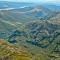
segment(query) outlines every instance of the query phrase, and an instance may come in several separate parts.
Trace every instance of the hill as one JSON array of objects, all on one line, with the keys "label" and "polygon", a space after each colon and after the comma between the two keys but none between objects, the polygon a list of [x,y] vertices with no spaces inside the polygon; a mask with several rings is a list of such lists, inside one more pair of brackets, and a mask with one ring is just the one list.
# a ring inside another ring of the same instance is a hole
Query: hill
[{"label": "hill", "polygon": [[[59,59],[60,55],[59,57],[60,53],[59,54],[60,50],[60,47],[59,49],[60,45],[60,24],[55,23],[50,21],[46,21],[44,20],[42,21],[34,21],[27,24],[23,26],[23,30],[21,31],[17,30],[15,31],[9,36],[8,41],[8,42],[20,47],[20,46],[24,46],[29,52],[30,53],[34,56],[37,56],[39,58],[37,60],[43,59],[42,60],[54,59],[59,60],[60,58]],[[46,58],[41,58],[44,56]]]},{"label": "hill", "polygon": [[[20,3],[22,4],[11,2],[0,2],[3,6],[4,3],[4,5],[5,6],[5,4],[7,4],[6,6],[10,8],[11,7],[15,8],[13,9],[6,9],[4,8],[6,7],[2,7],[4,9],[0,10],[0,60],[60,60],[60,13],[57,9],[57,11],[53,11],[51,6],[51,8],[50,8],[39,5],[33,5],[35,4],[29,5],[28,4],[28,3]],[[25,4],[29,6],[27,8],[26,6],[24,7]],[[18,8],[20,7],[18,6],[24,6],[22,7]]]}]

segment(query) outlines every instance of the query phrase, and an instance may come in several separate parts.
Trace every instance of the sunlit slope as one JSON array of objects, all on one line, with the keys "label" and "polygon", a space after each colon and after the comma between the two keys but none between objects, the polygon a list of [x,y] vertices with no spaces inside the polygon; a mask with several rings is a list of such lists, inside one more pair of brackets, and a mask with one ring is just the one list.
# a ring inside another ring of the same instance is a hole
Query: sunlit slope
[{"label": "sunlit slope", "polygon": [[60,24],[60,14],[57,14],[56,16],[50,19],[50,21],[56,24]]},{"label": "sunlit slope", "polygon": [[9,43],[8,42],[1,39],[0,40],[0,59],[2,60],[6,59],[7,60],[33,60],[32,55],[28,53],[28,52],[25,48],[20,46],[19,48]]}]

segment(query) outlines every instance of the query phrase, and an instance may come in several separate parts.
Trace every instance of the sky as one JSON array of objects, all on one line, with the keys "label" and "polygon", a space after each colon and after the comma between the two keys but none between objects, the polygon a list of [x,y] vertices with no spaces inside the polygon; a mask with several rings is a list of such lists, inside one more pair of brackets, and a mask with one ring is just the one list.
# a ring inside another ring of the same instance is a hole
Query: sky
[{"label": "sky", "polygon": [[20,2],[47,2],[56,3],[60,3],[60,0],[0,0],[1,1],[9,1]]}]

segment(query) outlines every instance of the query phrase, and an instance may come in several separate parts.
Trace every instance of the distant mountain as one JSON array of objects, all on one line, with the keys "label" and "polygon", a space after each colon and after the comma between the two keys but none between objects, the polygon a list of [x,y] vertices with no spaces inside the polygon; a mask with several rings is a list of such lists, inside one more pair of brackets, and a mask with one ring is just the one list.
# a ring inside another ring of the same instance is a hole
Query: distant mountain
[{"label": "distant mountain", "polygon": [[25,6],[30,6],[33,5],[31,6],[35,5],[31,3],[19,2],[12,2],[4,1],[0,1],[0,9],[9,8],[17,8]]},{"label": "distant mountain", "polygon": [[[33,7],[28,7],[15,9],[11,10],[1,10],[0,12],[0,16],[3,20],[7,20],[8,22],[8,20],[11,21],[15,21],[24,22],[25,23],[26,22],[38,20],[48,20],[53,17],[57,15],[59,13],[49,10],[48,8],[41,6],[31,6]],[[10,19],[11,20],[9,20],[9,19]]]},{"label": "distant mountain", "polygon": [[25,6],[35,6],[40,5],[50,9],[50,10],[55,11],[59,11],[60,9],[60,5],[58,4],[46,3],[32,3],[20,2],[12,2],[4,1],[0,1],[0,9],[11,8],[17,8]]},{"label": "distant mountain", "polygon": [[37,5],[41,5],[53,11],[58,11],[56,12],[60,11],[60,4],[56,3],[57,4],[48,3],[44,3],[38,4],[37,2]]}]

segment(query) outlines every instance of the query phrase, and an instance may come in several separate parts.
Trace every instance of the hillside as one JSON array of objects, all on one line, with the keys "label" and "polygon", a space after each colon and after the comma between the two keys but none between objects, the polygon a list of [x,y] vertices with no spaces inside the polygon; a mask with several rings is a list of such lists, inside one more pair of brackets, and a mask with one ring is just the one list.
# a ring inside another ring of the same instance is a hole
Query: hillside
[{"label": "hillside", "polygon": [[[1,6],[0,7],[1,11],[0,9],[0,60],[60,60],[60,12],[56,9],[58,11],[53,11],[53,6],[51,7],[50,5],[46,6],[36,5],[29,3],[21,3],[21,4],[17,2],[18,3],[10,2],[0,2],[0,5],[3,5]],[[15,8],[13,9],[8,9],[8,7],[11,8]],[[54,8],[54,10],[56,6],[54,5],[55,6]],[[25,7],[23,6],[26,5]],[[49,6],[50,8],[47,7]]]},{"label": "hillside", "polygon": [[[57,14],[60,14],[60,13],[56,12],[54,12],[50,10],[49,9],[42,6],[31,6],[29,7],[21,8],[10,10],[1,10],[0,13],[0,29],[1,27],[0,33],[0,37],[5,38],[9,35],[10,35],[11,32],[16,30],[17,28],[19,31],[19,28],[20,30],[22,25],[32,21],[43,20],[48,20],[52,19],[52,18],[57,16]],[[3,25],[2,26],[2,24],[3,24]]]},{"label": "hillside", "polygon": [[[34,56],[37,56],[39,58],[37,60],[43,59],[42,60],[54,59],[59,60],[60,58],[59,59],[60,55],[60,47],[59,49],[60,45],[60,24],[57,24],[50,21],[46,21],[44,20],[42,21],[37,21],[31,22],[27,24],[24,26],[22,31],[17,30],[15,31],[9,36],[8,41],[8,42],[20,47],[20,46],[24,46],[29,52],[30,53]],[[44,56],[46,58],[41,58]]]}]

